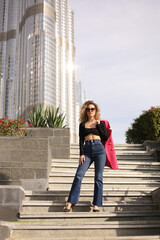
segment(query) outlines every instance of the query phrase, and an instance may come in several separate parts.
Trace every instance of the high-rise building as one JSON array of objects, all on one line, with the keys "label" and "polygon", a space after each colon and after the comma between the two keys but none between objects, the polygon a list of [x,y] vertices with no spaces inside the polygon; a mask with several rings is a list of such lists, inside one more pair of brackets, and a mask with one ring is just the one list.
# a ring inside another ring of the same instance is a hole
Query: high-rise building
[{"label": "high-rise building", "polygon": [[[79,126],[78,122],[79,124],[80,110],[82,105],[86,100],[86,89],[85,91],[82,87],[82,82],[80,81],[78,82],[77,83],[77,89],[76,93],[77,91],[76,106],[76,124],[77,122],[76,128],[76,132],[79,133]],[[80,141],[79,140],[78,133],[77,135],[76,142]]]},{"label": "high-rise building", "polygon": [[74,30],[74,16],[73,12],[68,5],[68,0],[0,0],[0,110],[0,117],[8,116],[9,118],[13,118],[20,116],[27,118],[27,112],[33,105],[44,104],[44,106],[49,106],[60,107],[60,110],[66,114],[66,124],[71,128],[71,141],[73,142],[76,135],[76,92],[75,71],[74,67],[75,63]]},{"label": "high-rise building", "polygon": [[57,60],[56,77],[56,81],[57,91],[56,100],[57,106],[60,106],[61,111],[67,113],[66,117],[67,122],[70,127],[71,125],[74,130],[73,134],[71,134],[71,140],[75,141],[76,135],[76,92],[75,69],[75,57],[74,34],[74,14],[72,10],[68,6],[68,0],[55,0],[56,18],[56,56]]},{"label": "high-rise building", "polygon": [[84,103],[86,100],[86,90],[82,88],[82,82],[80,81],[78,82],[77,83],[77,100],[76,98],[77,101],[80,105]]}]

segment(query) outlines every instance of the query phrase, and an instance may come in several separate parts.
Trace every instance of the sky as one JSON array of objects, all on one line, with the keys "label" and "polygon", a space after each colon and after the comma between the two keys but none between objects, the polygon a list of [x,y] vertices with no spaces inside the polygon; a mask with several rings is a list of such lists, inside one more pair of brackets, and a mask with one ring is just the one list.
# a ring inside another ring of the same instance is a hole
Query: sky
[{"label": "sky", "polygon": [[75,44],[76,52],[76,77],[77,81],[81,81],[83,87],[87,93],[87,99],[91,99],[100,105],[101,112],[101,118],[109,121],[112,129],[114,143],[125,143],[125,133],[137,117],[141,114],[143,110],[147,110],[152,106],[160,106],[160,0],[69,0],[69,6],[73,9],[74,13]]}]

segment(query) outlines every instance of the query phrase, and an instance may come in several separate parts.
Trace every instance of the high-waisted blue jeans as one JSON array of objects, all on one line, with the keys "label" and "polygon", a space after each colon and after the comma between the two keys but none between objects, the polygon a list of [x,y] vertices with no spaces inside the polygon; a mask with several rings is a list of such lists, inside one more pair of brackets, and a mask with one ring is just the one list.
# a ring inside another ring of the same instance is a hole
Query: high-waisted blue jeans
[{"label": "high-waisted blue jeans", "polygon": [[105,164],[106,158],[106,153],[103,145],[100,140],[96,139],[97,140],[93,140],[85,141],[84,150],[85,160],[82,164],[78,166],[77,170],[71,189],[68,200],[68,202],[76,204],[78,201],[81,187],[81,183],[84,176],[86,172],[92,163],[94,162],[95,169],[94,186],[94,192],[93,205],[100,206],[102,206],[103,192],[103,172]]}]

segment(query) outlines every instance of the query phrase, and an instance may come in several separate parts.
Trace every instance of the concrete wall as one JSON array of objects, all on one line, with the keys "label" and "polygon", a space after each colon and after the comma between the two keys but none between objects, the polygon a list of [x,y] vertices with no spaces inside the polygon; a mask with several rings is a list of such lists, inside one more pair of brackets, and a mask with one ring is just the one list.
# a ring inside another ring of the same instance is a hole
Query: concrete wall
[{"label": "concrete wall", "polygon": [[22,206],[22,202],[25,196],[25,194],[23,188],[19,186],[0,186],[0,220],[3,221],[16,221],[17,219],[17,215],[20,211]]},{"label": "concrete wall", "polygon": [[0,139],[0,185],[21,185],[24,189],[31,190],[46,190],[48,186],[48,178],[50,173],[51,165],[51,160],[55,158],[66,158],[66,159],[70,157],[70,129],[53,129],[39,128],[37,129],[32,129],[32,136],[28,137],[15,137],[1,136]]},{"label": "concrete wall", "polygon": [[160,142],[147,140],[143,143],[143,146],[145,146],[148,153],[150,153],[156,160],[156,161],[160,162]]},{"label": "concrete wall", "polygon": [[47,137],[49,138],[49,142],[51,153],[53,159],[59,158],[59,159],[63,158],[66,159],[70,158],[70,129],[68,128],[29,128],[29,132],[30,130],[31,132],[32,137],[41,137],[45,138]]},{"label": "concrete wall", "polygon": [[157,189],[153,191],[152,192],[152,197],[153,201],[157,203],[158,205],[159,211],[160,209],[160,188]]},{"label": "concrete wall", "polygon": [[1,238],[0,239],[3,240],[4,240],[10,237],[11,231],[11,229],[7,226],[5,226],[4,222],[1,222],[0,220],[0,236]]},{"label": "concrete wall", "polygon": [[48,185],[48,160],[49,162],[48,155],[49,148],[48,145],[48,138],[24,137],[0,137],[0,184],[5,185],[12,184],[17,185],[17,184],[22,186],[26,189],[34,189],[35,186],[38,189],[46,189]]}]

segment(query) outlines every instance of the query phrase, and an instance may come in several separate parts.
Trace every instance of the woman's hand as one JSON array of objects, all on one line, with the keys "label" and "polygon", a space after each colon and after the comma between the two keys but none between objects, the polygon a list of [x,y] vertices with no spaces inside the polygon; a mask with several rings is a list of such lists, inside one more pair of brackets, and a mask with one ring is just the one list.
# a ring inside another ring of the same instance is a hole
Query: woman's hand
[{"label": "woman's hand", "polygon": [[85,156],[83,155],[82,154],[79,158],[79,165],[83,164],[83,163],[85,160]]},{"label": "woman's hand", "polygon": [[100,120],[98,120],[97,119],[96,124],[100,124]]}]

